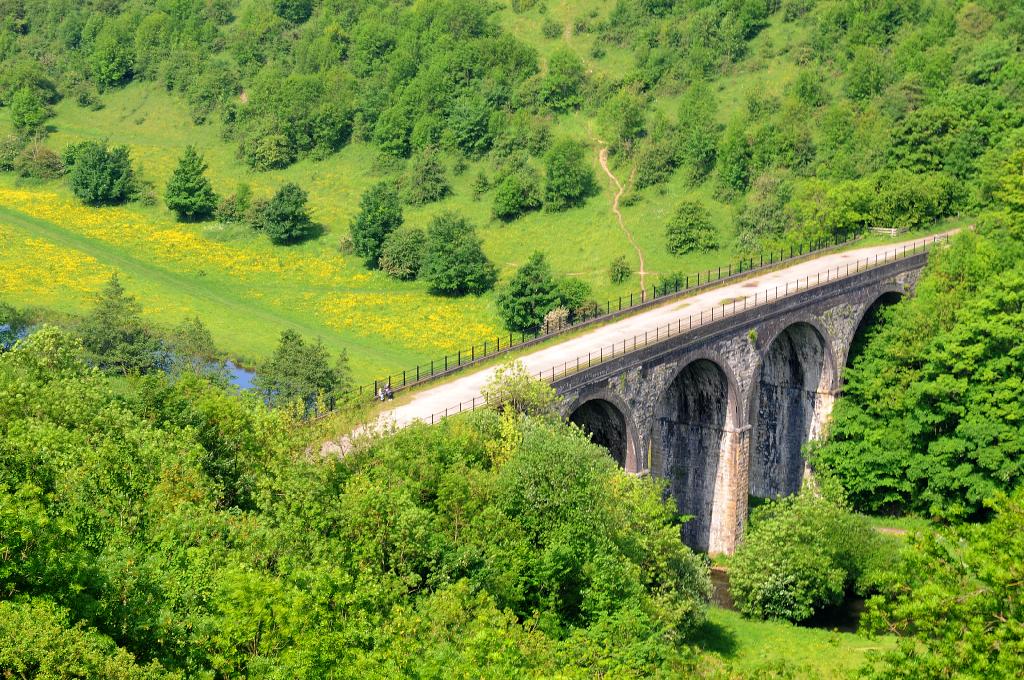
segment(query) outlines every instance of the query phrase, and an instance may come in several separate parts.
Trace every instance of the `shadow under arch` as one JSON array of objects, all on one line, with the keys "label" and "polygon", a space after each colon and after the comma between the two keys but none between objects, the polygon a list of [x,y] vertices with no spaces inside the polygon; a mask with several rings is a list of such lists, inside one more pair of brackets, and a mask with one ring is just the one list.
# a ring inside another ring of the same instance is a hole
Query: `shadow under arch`
[{"label": "shadow under arch", "polygon": [[734,427],[736,416],[736,393],[735,382],[718,363],[708,358],[696,358],[679,371],[656,406],[652,437],[657,453],[652,462],[652,473],[667,479],[680,513],[694,517],[682,526],[683,542],[695,550],[708,551],[710,544],[719,464],[726,441],[727,428]]},{"label": "shadow under arch", "polygon": [[749,468],[749,494],[758,498],[775,498],[795,493],[800,490],[805,474],[805,463],[802,452],[803,445],[821,428],[830,408],[836,377],[833,354],[824,334],[812,322],[798,321],[785,328],[772,339],[765,350],[757,376],[756,410],[751,418],[754,425]]},{"label": "shadow under arch", "polygon": [[882,293],[866,308],[859,319],[846,354],[845,367],[851,366],[863,352],[873,331],[884,325],[883,311],[903,300],[904,293],[897,290],[889,290]]},{"label": "shadow under arch", "polygon": [[605,448],[620,467],[630,472],[636,472],[636,448],[632,430],[623,409],[609,400],[599,397],[594,397],[577,405],[568,417],[569,421],[591,436],[591,441]]}]

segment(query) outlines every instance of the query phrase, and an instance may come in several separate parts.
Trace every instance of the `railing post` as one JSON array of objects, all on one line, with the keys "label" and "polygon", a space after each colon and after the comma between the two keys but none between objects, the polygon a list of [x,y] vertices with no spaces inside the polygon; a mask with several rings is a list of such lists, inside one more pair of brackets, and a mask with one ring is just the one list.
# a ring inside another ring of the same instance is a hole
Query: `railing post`
[{"label": "railing post", "polygon": [[402,384],[404,387],[407,383],[406,382],[406,370],[403,370],[403,374],[402,375],[403,379]]},{"label": "railing post", "polygon": [[447,371],[448,369],[448,355],[445,355],[444,360],[444,370]]}]

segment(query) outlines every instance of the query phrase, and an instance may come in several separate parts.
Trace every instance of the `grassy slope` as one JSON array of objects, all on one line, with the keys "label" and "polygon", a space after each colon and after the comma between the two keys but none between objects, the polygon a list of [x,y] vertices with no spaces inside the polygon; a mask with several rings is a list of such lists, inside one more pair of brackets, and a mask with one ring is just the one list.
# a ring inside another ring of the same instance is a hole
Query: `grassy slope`
[{"label": "grassy slope", "polygon": [[864,662],[869,652],[887,650],[893,647],[894,639],[887,637],[870,639],[862,635],[799,627],[785,622],[765,622],[750,620],[733,611],[712,607],[709,612],[709,620],[698,636],[698,644],[704,649],[718,654],[727,661],[744,677],[765,677],[770,669],[787,668],[792,674],[784,677],[809,678],[825,678],[856,677],[856,671]]},{"label": "grassy slope", "polygon": [[[160,194],[185,144],[196,144],[205,155],[216,191],[229,194],[239,182],[249,182],[257,196],[269,196],[283,181],[295,181],[309,191],[313,218],[323,226],[323,236],[299,246],[277,248],[237,226],[176,224],[163,206],[93,210],[79,206],[61,182],[28,183],[0,174],[0,241],[7,259],[21,264],[0,277],[0,296],[16,304],[46,304],[65,311],[81,311],[110,270],[123,270],[129,290],[138,293],[152,318],[173,325],[187,314],[201,314],[219,344],[237,357],[252,363],[270,352],[280,331],[289,326],[322,339],[333,352],[347,347],[357,378],[365,379],[464,347],[500,331],[492,295],[458,300],[430,297],[423,283],[400,283],[364,269],[358,259],[337,252],[364,189],[389,175],[378,168],[373,147],[354,143],[324,162],[302,161],[284,170],[256,174],[237,161],[234,144],[221,141],[217,125],[194,126],[179,100],[152,84],[135,84],[104,96],[105,108],[94,113],[65,100],[57,106],[49,145],[55,149],[86,138],[127,144]],[[597,164],[598,148],[595,121],[579,112],[559,119],[553,134],[585,139],[601,191],[580,208],[556,214],[534,213],[507,225],[490,219],[491,194],[472,201],[471,184],[481,166],[475,163],[453,180],[454,196],[431,206],[406,209],[406,225],[423,227],[437,212],[456,209],[478,225],[488,253],[507,278],[536,248],[546,253],[556,271],[586,279],[599,301],[638,289],[637,278],[615,286],[607,280],[608,263],[622,253],[637,267],[637,256],[611,214],[612,186]],[[633,232],[656,283],[658,274],[716,267],[734,258],[731,206],[716,200],[709,185],[689,187],[678,172],[667,184],[640,191],[636,202],[622,209],[626,227]],[[723,81],[719,93],[723,120],[742,105],[750,90],[781,90],[794,72],[791,57],[777,54],[794,28],[779,22],[766,29],[751,45],[751,56]],[[578,51],[595,77],[620,75],[632,66],[632,54],[613,46],[600,60],[589,55],[595,37],[566,30],[558,39],[543,38],[539,8],[518,16],[505,8],[498,20],[539,51],[542,61],[560,44]],[[672,256],[664,250],[663,227],[679,200],[692,196],[705,202],[719,227],[723,249],[710,255]],[[607,16],[613,0],[549,1],[547,14],[567,26],[578,16]],[[659,96],[655,105],[674,119],[678,96]],[[612,169],[623,183],[632,170],[624,160],[612,158]],[[8,128],[7,109],[0,109],[0,134]]]}]

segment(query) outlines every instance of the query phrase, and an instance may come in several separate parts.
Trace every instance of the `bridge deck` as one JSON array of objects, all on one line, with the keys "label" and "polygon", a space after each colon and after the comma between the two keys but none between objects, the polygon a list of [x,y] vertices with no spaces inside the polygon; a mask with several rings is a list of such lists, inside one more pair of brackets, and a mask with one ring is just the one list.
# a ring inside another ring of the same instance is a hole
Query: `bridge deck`
[{"label": "bridge deck", "polygon": [[[800,289],[836,279],[857,275],[858,269],[883,263],[953,232],[938,236],[904,241],[825,255],[774,271],[762,273],[681,299],[676,299],[646,311],[585,332],[580,335],[526,354],[519,359],[531,373],[556,378],[574,370],[578,361],[602,359],[611,347],[618,347],[616,353],[643,346],[645,333],[649,341],[677,331],[691,332],[689,325],[696,326],[702,317],[707,322],[721,317],[724,302],[736,302],[738,306],[771,303],[777,298],[796,292],[798,280]],[[466,374],[411,395],[411,400],[381,414],[380,421],[402,427],[416,420],[433,422],[447,413],[456,413],[481,404],[481,390],[496,369],[491,367]]]}]

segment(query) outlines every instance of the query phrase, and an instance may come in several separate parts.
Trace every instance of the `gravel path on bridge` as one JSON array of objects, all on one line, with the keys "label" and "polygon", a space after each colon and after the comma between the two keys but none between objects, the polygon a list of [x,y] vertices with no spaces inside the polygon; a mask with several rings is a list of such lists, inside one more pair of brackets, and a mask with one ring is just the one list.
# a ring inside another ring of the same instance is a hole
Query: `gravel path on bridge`
[{"label": "gravel path on bridge", "polygon": [[[723,302],[773,291],[779,286],[861,260],[901,250],[904,244],[921,243],[920,238],[825,255],[771,272],[758,274],[688,297],[673,300],[653,308],[594,329],[562,342],[539,349],[523,356],[519,359],[532,374],[561,369],[564,363],[623,341],[631,341],[634,336],[650,332],[693,314],[709,313],[712,308],[720,309]],[[411,400],[381,414],[379,424],[403,427],[418,419],[430,422],[432,416],[480,397],[481,389],[495,371],[493,367],[473,371],[413,394]]]}]

